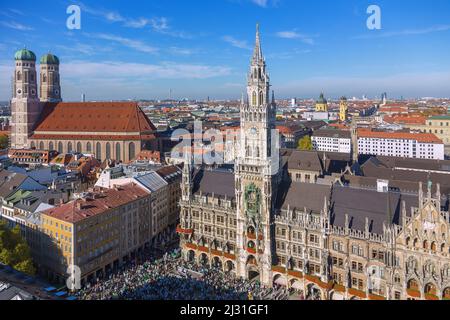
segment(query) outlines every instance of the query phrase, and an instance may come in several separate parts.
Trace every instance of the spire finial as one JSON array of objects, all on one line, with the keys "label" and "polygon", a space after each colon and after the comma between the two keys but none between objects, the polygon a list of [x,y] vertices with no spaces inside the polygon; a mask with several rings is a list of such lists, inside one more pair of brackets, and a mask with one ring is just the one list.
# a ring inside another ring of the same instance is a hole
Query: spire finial
[{"label": "spire finial", "polygon": [[263,58],[262,53],[260,39],[260,34],[259,23],[257,23],[256,26],[256,37],[254,53],[253,57],[255,60],[259,60]]}]

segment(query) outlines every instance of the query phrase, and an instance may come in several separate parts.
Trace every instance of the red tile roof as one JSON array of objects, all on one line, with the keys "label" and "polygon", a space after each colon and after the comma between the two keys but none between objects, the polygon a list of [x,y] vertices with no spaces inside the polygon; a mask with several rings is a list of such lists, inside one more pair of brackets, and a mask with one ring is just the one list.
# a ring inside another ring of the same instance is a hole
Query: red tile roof
[{"label": "red tile roof", "polygon": [[367,138],[393,139],[415,140],[419,142],[426,143],[434,143],[441,144],[444,142],[434,134],[428,133],[419,133],[397,132],[373,131],[369,129],[360,128],[362,129],[358,129],[358,137]]},{"label": "red tile roof", "polygon": [[30,139],[39,140],[91,140],[112,141],[123,141],[146,140],[151,140],[156,139],[156,136],[152,134],[138,135],[104,135],[100,133],[95,135],[84,135],[62,134],[35,134],[30,137]]},{"label": "red tile roof", "polygon": [[98,192],[92,193],[84,199],[78,199],[54,208],[48,209],[42,213],[46,215],[66,222],[73,223],[101,214],[111,209],[116,208],[144,197],[149,194],[146,190],[134,184],[130,184],[114,189],[102,189],[102,192]]},{"label": "red tile roof", "polygon": [[146,133],[156,131],[155,127],[135,102],[77,102],[75,103],[49,103],[45,104],[40,121],[35,131],[36,133],[53,131],[60,132],[125,132],[129,133],[132,132]]},{"label": "red tile roof", "polygon": [[426,121],[427,118],[425,116],[411,115],[395,115],[391,116],[386,116],[382,119],[386,122],[391,123],[406,124],[410,124],[425,125]]}]

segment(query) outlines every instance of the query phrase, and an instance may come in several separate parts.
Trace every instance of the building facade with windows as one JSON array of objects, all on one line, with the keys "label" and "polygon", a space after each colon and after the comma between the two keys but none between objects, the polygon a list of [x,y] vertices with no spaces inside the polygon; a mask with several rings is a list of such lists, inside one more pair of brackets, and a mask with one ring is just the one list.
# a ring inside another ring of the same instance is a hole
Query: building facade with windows
[{"label": "building facade with windows", "polygon": [[312,136],[312,142],[314,150],[331,152],[346,153],[351,154],[351,131],[340,130],[322,129],[321,130],[315,131]]},{"label": "building facade with windows", "polygon": [[152,223],[150,199],[150,192],[135,184],[129,184],[110,189],[94,190],[73,201],[55,207],[42,212],[41,223],[42,233],[42,240],[41,265],[40,272],[50,279],[62,283],[74,272],[73,265],[80,268],[81,285],[94,281],[117,269],[123,262],[127,261],[150,243]]},{"label": "building facade with windows", "polygon": [[[447,195],[442,195],[438,185],[435,195],[431,193],[431,181],[425,196],[421,185],[417,193],[405,193],[387,188],[353,188],[340,183],[320,184],[310,176],[308,182],[291,178],[297,173],[309,170],[320,175],[323,167],[300,153],[281,154],[280,159],[272,156],[280,151],[273,147],[271,141],[277,140],[267,133],[273,126],[275,104],[267,101],[269,82],[261,49],[258,29],[248,80],[248,101],[243,102],[241,108],[241,141],[235,166],[210,167],[193,165],[190,154],[186,152],[181,187],[182,192],[179,232],[183,257],[187,260],[217,267],[248,279],[258,279],[268,287],[276,284],[292,289],[308,299],[450,299],[450,226]],[[280,163],[279,170],[273,170],[274,163]]]},{"label": "building facade with windows", "polygon": [[445,158],[443,141],[433,134],[429,133],[390,132],[379,131],[375,131],[368,129],[359,129],[357,134],[358,138],[358,154],[388,156],[424,159],[443,160]]}]

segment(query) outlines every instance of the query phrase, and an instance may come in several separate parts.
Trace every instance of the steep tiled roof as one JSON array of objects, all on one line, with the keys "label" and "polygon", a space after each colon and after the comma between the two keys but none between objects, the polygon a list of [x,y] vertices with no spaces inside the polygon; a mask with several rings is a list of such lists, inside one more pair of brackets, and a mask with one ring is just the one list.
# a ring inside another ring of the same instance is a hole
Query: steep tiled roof
[{"label": "steep tiled roof", "polygon": [[105,189],[101,192],[92,193],[90,196],[83,199],[78,199],[57,207],[44,211],[43,214],[70,223],[75,223],[80,221],[105,212],[111,209],[116,208],[143,197],[149,194],[147,191],[136,185],[130,184],[114,189]]},{"label": "steep tiled roof", "polygon": [[106,132],[129,133],[133,132],[146,133],[157,130],[154,126],[135,102],[78,102],[76,103],[49,103],[45,104],[40,121],[34,132],[38,134],[44,132],[71,132],[75,133],[82,132],[97,132],[101,133]]}]

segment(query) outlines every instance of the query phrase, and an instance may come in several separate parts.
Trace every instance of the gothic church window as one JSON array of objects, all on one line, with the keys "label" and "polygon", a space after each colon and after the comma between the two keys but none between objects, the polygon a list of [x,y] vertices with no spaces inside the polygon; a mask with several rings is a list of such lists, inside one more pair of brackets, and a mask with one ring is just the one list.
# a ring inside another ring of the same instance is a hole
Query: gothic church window
[{"label": "gothic church window", "polygon": [[135,157],[136,156],[135,151],[135,145],[132,141],[129,145],[129,160],[133,160]]},{"label": "gothic church window", "polygon": [[96,145],[96,154],[95,154],[97,159],[101,159],[102,155],[102,151],[101,144],[98,142]]},{"label": "gothic church window", "polygon": [[106,145],[106,159],[111,159],[111,146],[109,142]]},{"label": "gothic church window", "polygon": [[253,92],[252,95],[252,105],[255,106],[257,105],[257,101],[255,100],[257,100],[257,96],[256,92]]},{"label": "gothic church window", "polygon": [[121,148],[119,143],[116,143],[116,159],[114,160],[118,161],[121,161]]}]

